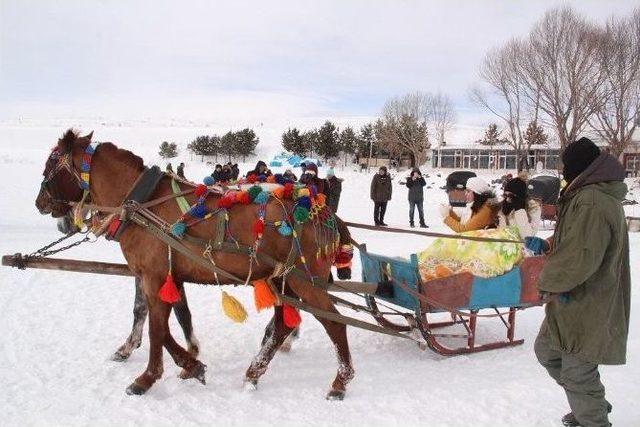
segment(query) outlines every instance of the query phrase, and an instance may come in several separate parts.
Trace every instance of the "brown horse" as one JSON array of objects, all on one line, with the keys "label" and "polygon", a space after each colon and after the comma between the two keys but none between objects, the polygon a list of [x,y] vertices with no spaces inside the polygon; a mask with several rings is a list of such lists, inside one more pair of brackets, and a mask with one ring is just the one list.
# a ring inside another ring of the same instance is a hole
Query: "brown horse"
[{"label": "brown horse", "polygon": [[[150,356],[146,370],[126,389],[128,394],[144,394],[163,374],[163,345],[167,350],[176,364],[184,370],[186,378],[195,378],[204,383],[205,366],[176,342],[170,332],[167,321],[172,307],[160,299],[158,293],[169,268],[168,246],[136,224],[125,229],[120,238],[121,250],[131,270],[141,278],[149,309]],[[46,162],[43,182],[35,204],[41,214],[50,214],[56,218],[66,215],[70,208],[68,201],[80,201],[83,195],[80,171],[85,150],[91,142],[92,133],[82,138],[69,129],[62,137]],[[129,151],[117,148],[113,143],[101,143],[96,149],[91,162],[89,194],[93,205],[119,207],[144,169],[143,160]],[[343,399],[348,381],[354,376],[345,325],[316,316],[323,326],[336,348],[339,366],[327,398]],[[248,384],[255,386],[280,346],[292,330],[285,325],[282,308],[276,306],[273,319],[275,327],[244,375]],[[274,274],[274,268],[263,263],[255,264],[251,270],[248,255],[215,250],[212,256],[214,264],[237,277],[247,277],[251,280],[264,279]],[[338,313],[326,291],[312,285],[311,280],[295,274],[286,276],[286,293],[297,297],[311,306]],[[229,209],[229,231],[240,244],[251,246],[255,241],[253,226],[259,210],[259,205],[236,205]],[[312,223],[306,222],[299,237],[301,254],[305,256],[311,277],[328,278],[332,262],[330,258],[316,257],[318,246]],[[172,273],[178,288],[182,290],[184,282],[215,284],[216,279],[210,270],[199,265],[180,253],[173,251]],[[293,241],[291,236],[283,236],[273,227],[266,227],[259,251],[282,263],[286,262]],[[151,208],[152,212],[170,223],[180,217],[181,213],[175,201],[170,200]],[[212,240],[216,234],[217,221],[205,221],[189,228],[189,235]],[[272,223],[283,219],[282,208],[271,199],[266,208],[265,222]],[[172,193],[169,177],[164,177],[155,190],[151,199],[156,199]],[[205,201],[210,210],[216,207],[220,196],[212,195]],[[203,248],[185,241],[185,245],[199,255]],[[350,242],[346,228],[341,227],[341,242]],[[219,276],[220,284],[233,283],[229,279]],[[288,210],[292,209],[293,201],[282,201]],[[299,256],[295,265],[302,269],[302,262]],[[191,195],[186,198],[193,204],[196,198]]]}]

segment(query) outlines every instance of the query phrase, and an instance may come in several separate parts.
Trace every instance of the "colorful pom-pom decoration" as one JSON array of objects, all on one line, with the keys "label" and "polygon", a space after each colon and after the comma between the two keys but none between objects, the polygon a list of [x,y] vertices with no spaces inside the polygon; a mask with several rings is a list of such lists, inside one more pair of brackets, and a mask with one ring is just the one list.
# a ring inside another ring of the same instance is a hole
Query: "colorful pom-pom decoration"
[{"label": "colorful pom-pom decoration", "polygon": [[323,206],[326,204],[326,197],[324,194],[320,193],[315,198],[315,200],[316,204],[322,207]]},{"label": "colorful pom-pom decoration", "polygon": [[316,197],[318,193],[316,185],[311,185],[309,188],[311,198],[312,197]]},{"label": "colorful pom-pom decoration", "polygon": [[282,199],[284,196],[284,188],[282,187],[277,187],[272,191],[272,195],[276,198],[278,199]]},{"label": "colorful pom-pom decoration", "polygon": [[223,291],[222,294],[222,303],[223,311],[227,317],[237,323],[242,323],[247,320],[248,315],[244,307],[237,299]]},{"label": "colorful pom-pom decoration", "polygon": [[203,204],[199,204],[201,203],[195,205],[189,210],[189,214],[195,218],[204,218],[208,211],[207,207]]},{"label": "colorful pom-pom decoration", "polygon": [[254,297],[255,305],[258,312],[266,308],[273,307],[277,303],[277,299],[271,290],[271,289],[265,280],[257,280],[253,282],[254,290]]},{"label": "colorful pom-pom decoration", "polygon": [[240,204],[247,205],[251,203],[251,198],[248,192],[246,191],[242,191],[237,195],[236,199]]},{"label": "colorful pom-pom decoration", "polygon": [[197,185],[194,191],[195,196],[199,198],[203,197],[208,191],[208,189],[206,185],[204,184],[201,184]]},{"label": "colorful pom-pom decoration", "polygon": [[307,196],[302,196],[304,197],[300,197],[297,201],[297,206],[302,207],[308,210],[312,209],[311,208],[311,199]]},{"label": "colorful pom-pom decoration", "polygon": [[283,304],[283,318],[285,325],[289,328],[294,329],[300,326],[302,320],[300,315],[297,309],[292,306],[288,304]]},{"label": "colorful pom-pom decoration", "polygon": [[286,237],[291,235],[293,230],[292,229],[289,225],[288,223],[283,221],[281,225],[278,227],[278,231],[281,235]]},{"label": "colorful pom-pom decoration", "polygon": [[251,183],[252,184],[256,182],[257,180],[257,176],[254,174],[252,174],[247,177],[247,182]]},{"label": "colorful pom-pom decoration", "polygon": [[234,203],[234,198],[226,195],[219,199],[218,206],[219,208],[228,209],[232,207]]},{"label": "colorful pom-pom decoration", "polygon": [[183,236],[186,231],[186,224],[180,221],[175,223],[171,226],[171,232],[174,236],[179,237],[183,237]]},{"label": "colorful pom-pom decoration", "polygon": [[165,281],[159,291],[159,298],[164,302],[172,304],[176,302],[180,301],[181,297],[177,287],[170,272],[167,276]]},{"label": "colorful pom-pom decoration", "polygon": [[206,186],[210,186],[214,184],[215,183],[215,179],[211,176],[205,176],[203,180],[203,182]]},{"label": "colorful pom-pom decoration", "polygon": [[283,198],[288,199],[292,198],[293,193],[294,189],[294,185],[291,183],[286,183],[283,190]]},{"label": "colorful pom-pom decoration", "polygon": [[262,191],[254,198],[253,202],[256,204],[264,204],[268,202],[270,194],[268,191]]},{"label": "colorful pom-pom decoration", "polygon": [[255,186],[250,187],[248,191],[250,197],[252,201],[262,192],[262,188],[258,185],[253,185]]},{"label": "colorful pom-pom decoration", "polygon": [[310,215],[309,210],[299,206],[295,208],[294,213],[294,217],[295,221],[299,223],[303,223],[307,221],[308,220]]},{"label": "colorful pom-pom decoration", "polygon": [[295,198],[298,199],[306,196],[309,197],[310,195],[311,194],[309,189],[307,188],[300,188],[295,191]]},{"label": "colorful pom-pom decoration", "polygon": [[267,176],[263,174],[262,174],[258,176],[258,181],[261,182],[265,182],[267,178]]}]

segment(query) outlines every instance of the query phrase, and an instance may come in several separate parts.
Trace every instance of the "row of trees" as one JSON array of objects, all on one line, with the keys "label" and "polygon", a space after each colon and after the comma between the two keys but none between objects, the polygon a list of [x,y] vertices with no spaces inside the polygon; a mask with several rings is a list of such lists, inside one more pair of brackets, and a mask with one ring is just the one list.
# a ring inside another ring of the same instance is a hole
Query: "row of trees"
[{"label": "row of trees", "polygon": [[539,133],[543,126],[553,130],[562,150],[588,128],[597,132],[608,144],[613,155],[619,156],[629,144],[640,118],[640,8],[629,16],[621,18],[611,17],[603,27],[590,22],[568,6],[549,10],[533,27],[527,37],[512,39],[505,44],[488,52],[480,68],[482,84],[471,90],[471,98],[502,121],[507,131],[506,142],[513,147],[519,157],[538,139],[526,136]]},{"label": "row of trees", "polygon": [[382,117],[375,121],[364,125],[357,132],[350,126],[340,129],[330,121],[325,122],[320,128],[302,132],[296,128],[291,128],[282,134],[282,148],[299,155],[312,157],[316,155],[325,159],[343,157],[346,166],[348,157],[353,156],[357,162],[361,157],[378,156],[386,156],[395,159],[407,154],[410,158],[412,166],[425,163],[430,145],[430,134],[433,133],[435,139],[440,144],[446,140],[446,134],[455,123],[455,115],[452,102],[447,95],[416,92],[388,100],[384,105]]},{"label": "row of trees", "polygon": [[201,160],[204,160],[204,156],[215,156],[216,161],[218,161],[219,156],[230,162],[232,159],[240,157],[245,161],[247,156],[254,155],[256,147],[260,141],[253,130],[248,127],[239,131],[233,132],[228,132],[222,136],[214,135],[208,136],[208,135],[196,137],[193,141],[188,144],[187,149],[195,155],[201,156]]}]

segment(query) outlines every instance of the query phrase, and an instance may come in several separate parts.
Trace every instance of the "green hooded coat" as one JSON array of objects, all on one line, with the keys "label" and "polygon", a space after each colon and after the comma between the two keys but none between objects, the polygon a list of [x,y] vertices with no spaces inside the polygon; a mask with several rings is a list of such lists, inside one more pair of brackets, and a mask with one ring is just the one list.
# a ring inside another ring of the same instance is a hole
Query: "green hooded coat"
[{"label": "green hooded coat", "polygon": [[572,354],[585,361],[597,364],[625,364],[630,310],[630,277],[628,233],[624,212],[621,203],[627,193],[622,165],[611,155],[603,153],[579,176],[565,189],[558,203],[558,218],[551,251],[539,280],[538,287],[540,291],[565,295],[546,305],[546,316],[539,333],[548,335],[552,349]]}]

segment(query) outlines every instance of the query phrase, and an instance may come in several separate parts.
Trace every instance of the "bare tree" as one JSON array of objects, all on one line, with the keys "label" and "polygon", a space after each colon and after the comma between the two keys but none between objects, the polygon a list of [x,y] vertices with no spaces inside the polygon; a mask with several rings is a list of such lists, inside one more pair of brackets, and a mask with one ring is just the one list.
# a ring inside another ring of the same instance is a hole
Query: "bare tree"
[{"label": "bare tree", "polygon": [[429,96],[420,92],[416,92],[391,99],[386,102],[383,109],[382,120],[376,123],[376,136],[380,145],[392,154],[400,155],[403,151],[410,152],[412,159],[412,166],[419,165],[425,162],[427,157],[427,151],[430,147],[427,122],[429,115]]},{"label": "bare tree", "polygon": [[456,121],[456,116],[452,101],[447,95],[440,92],[435,93],[437,94],[427,94],[427,114],[428,126],[434,130],[436,140],[440,147],[446,140],[446,134],[454,125]]},{"label": "bare tree", "polygon": [[601,31],[569,7],[550,9],[533,28],[526,43],[526,48],[521,58],[522,80],[526,88],[526,94],[532,104],[538,102],[543,114],[543,120],[554,128],[562,150],[583,131],[589,119],[600,107],[603,101],[600,87],[604,78],[598,62],[599,42],[601,38]]},{"label": "bare tree", "polygon": [[528,88],[523,80],[521,66],[526,49],[523,42],[517,39],[512,39],[504,46],[488,52],[480,69],[479,75],[487,88],[477,87],[473,88],[470,94],[471,100],[489,111],[505,123],[508,135],[506,141],[515,151],[518,168],[522,165],[521,158],[526,158],[526,154],[530,147],[528,140],[524,138],[523,128],[529,120],[537,120],[538,110],[538,103],[529,104],[530,97],[527,93]]},{"label": "bare tree", "polygon": [[613,155],[619,157],[631,141],[640,119],[640,9],[636,9],[631,16],[621,19],[611,18],[607,23],[602,36],[600,48],[598,55],[600,70],[604,77],[604,81],[600,87],[604,101],[599,105],[589,123],[595,130],[608,144]]}]

